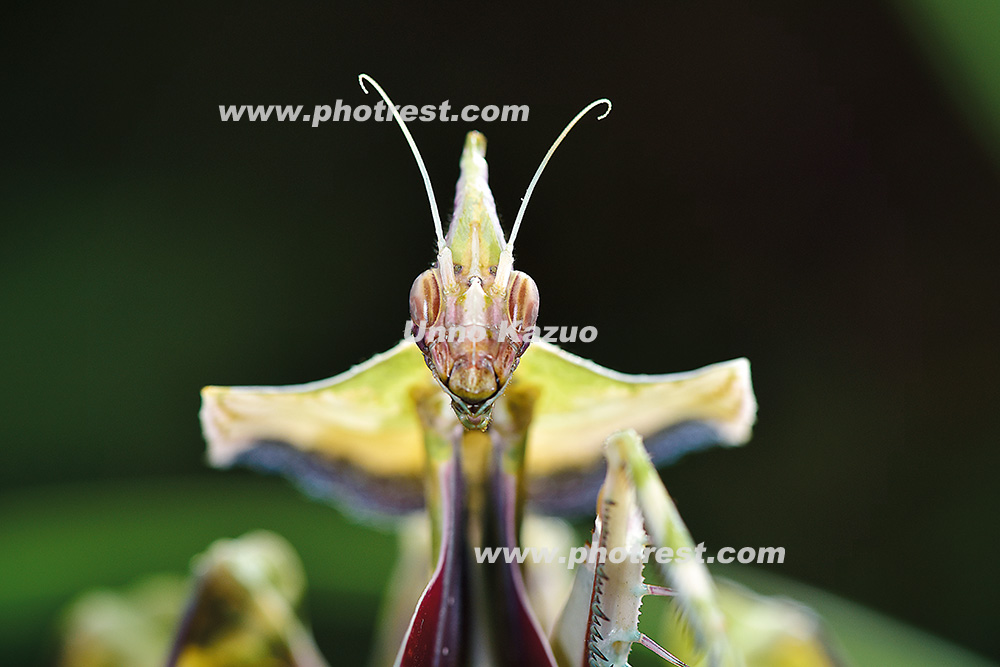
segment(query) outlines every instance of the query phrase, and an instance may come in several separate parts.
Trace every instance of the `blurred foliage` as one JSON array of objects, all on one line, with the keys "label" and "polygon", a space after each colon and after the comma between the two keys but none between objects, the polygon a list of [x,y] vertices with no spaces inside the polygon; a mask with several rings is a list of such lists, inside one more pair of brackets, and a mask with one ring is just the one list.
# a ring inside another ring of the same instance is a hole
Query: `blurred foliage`
[{"label": "blurred foliage", "polygon": [[1000,23],[1000,4],[993,0],[893,0],[900,14],[910,25],[936,74],[949,92],[954,95],[966,114],[969,124],[989,148],[1000,172],[1000,41],[997,36]]},{"label": "blurred foliage", "polygon": [[285,540],[273,532],[254,531],[238,538],[217,540],[193,562],[193,581],[162,577],[146,580],[124,592],[101,590],[86,594],[71,605],[66,617],[58,665],[62,667],[163,667],[165,659],[171,667],[293,667],[321,667],[325,665],[296,611],[304,593],[305,577],[295,551]]},{"label": "blurred foliage", "polygon": [[137,483],[93,483],[44,488],[7,496],[0,504],[0,571],[17,574],[5,578],[0,589],[0,645],[16,665],[44,664],[44,656],[54,648],[56,612],[75,596],[96,586],[121,587],[153,573],[186,573],[193,556],[220,537],[234,537],[258,528],[270,529],[290,539],[302,558],[311,586],[306,598],[307,616],[312,617],[321,648],[332,656],[335,652],[361,660],[369,654],[379,597],[396,551],[394,537],[347,521],[334,510],[306,499],[281,481],[232,474]]},{"label": "blurred foliage", "polygon": [[137,583],[122,591],[104,589],[88,592],[75,601],[66,612],[61,634],[58,667],[162,667],[191,592],[189,582],[183,576],[157,575]]}]

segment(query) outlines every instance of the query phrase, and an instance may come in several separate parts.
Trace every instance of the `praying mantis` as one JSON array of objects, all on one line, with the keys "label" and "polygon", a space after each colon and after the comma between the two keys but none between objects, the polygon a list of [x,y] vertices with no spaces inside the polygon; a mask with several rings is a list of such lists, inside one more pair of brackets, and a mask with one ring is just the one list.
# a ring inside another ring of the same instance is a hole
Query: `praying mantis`
[{"label": "praying mantis", "polygon": [[[415,158],[427,191],[437,242],[437,261],[411,285],[406,341],[339,376],[307,384],[281,387],[205,387],[201,418],[211,464],[221,467],[242,465],[288,475],[308,491],[363,512],[399,517],[405,550],[396,575],[396,599],[388,604],[375,661],[400,666],[513,665],[563,667],[626,665],[633,644],[641,644],[672,665],[829,665],[837,662],[809,612],[717,585],[699,559],[683,559],[654,565],[669,588],[645,582],[642,560],[581,562],[575,570],[541,576],[515,562],[478,563],[471,555],[476,547],[518,547],[540,537],[568,549],[573,535],[546,517],[568,515],[597,506],[592,546],[633,551],[664,547],[693,550],[696,546],[654,468],[710,443],[736,447],[748,441],[757,410],[746,359],[737,359],[681,374],[628,375],[608,370],[536,338],[540,292],[529,274],[514,269],[514,245],[529,199],[543,170],[570,130],[596,107],[612,108],[605,98],[589,104],[559,134],[531,180],[508,238],[504,236],[488,182],[485,138],[476,131],[466,135],[453,215],[445,235],[428,174],[411,134],[382,87],[363,73],[358,82],[372,86],[389,106]],[[640,603],[646,595],[667,596],[678,611],[670,617],[674,645],[664,648],[638,628]],[[441,336],[412,336],[420,326],[450,332]]]}]

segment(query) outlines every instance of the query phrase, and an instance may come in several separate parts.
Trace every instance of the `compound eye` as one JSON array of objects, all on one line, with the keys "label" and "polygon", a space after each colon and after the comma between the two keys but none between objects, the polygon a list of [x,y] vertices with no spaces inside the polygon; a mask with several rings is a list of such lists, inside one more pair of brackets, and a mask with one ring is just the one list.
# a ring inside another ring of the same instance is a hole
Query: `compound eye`
[{"label": "compound eye", "polygon": [[539,303],[539,296],[536,284],[532,278],[525,273],[516,270],[511,276],[508,300],[508,315],[512,323],[517,323],[515,327],[518,332],[519,337],[536,325]]},{"label": "compound eye", "polygon": [[410,296],[410,313],[413,324],[418,327],[422,324],[428,328],[435,324],[441,309],[441,300],[440,285],[434,270],[427,270],[418,276],[411,287]]}]

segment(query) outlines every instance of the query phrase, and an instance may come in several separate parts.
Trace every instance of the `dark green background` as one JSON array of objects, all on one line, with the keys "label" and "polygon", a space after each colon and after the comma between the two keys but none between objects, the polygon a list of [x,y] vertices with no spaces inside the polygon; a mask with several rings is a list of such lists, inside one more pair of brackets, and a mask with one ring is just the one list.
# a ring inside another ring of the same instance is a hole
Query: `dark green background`
[{"label": "dark green background", "polygon": [[388,123],[221,123],[219,104],[374,104],[355,83],[358,72],[370,73],[402,104],[529,104],[527,123],[415,123],[411,126],[444,208],[451,199],[464,132],[480,128],[490,140],[491,183],[508,229],[534,168],[562,126],[588,101],[606,95],[616,106],[606,121],[584,120],[553,160],[535,193],[519,238],[517,265],[538,281],[542,323],[595,325],[600,337],[572,350],[623,372],[667,372],[743,355],[751,358],[760,411],[754,439],[746,449],[699,454],[663,473],[694,535],[711,546],[784,545],[788,561],[772,571],[820,586],[993,657],[1000,656],[995,626],[996,447],[998,158],[1000,154],[1000,56],[987,28],[1000,20],[990,2],[927,2],[674,4],[622,13],[594,5],[504,10],[332,6],[176,5],[164,9],[20,7],[9,12],[0,29],[4,82],[0,166],[0,612],[7,617],[3,653],[26,665],[46,653],[55,611],[78,589],[127,582],[145,571],[179,570],[213,538],[261,525],[281,530],[300,548],[316,589],[312,614],[324,643],[366,654],[377,595],[391,563],[390,538],[344,527],[333,512],[300,499],[281,482],[205,470],[197,414],[202,384],[289,384],[332,375],[392,345],[401,333],[410,283],[433,259],[433,232],[417,170],[397,129]]}]

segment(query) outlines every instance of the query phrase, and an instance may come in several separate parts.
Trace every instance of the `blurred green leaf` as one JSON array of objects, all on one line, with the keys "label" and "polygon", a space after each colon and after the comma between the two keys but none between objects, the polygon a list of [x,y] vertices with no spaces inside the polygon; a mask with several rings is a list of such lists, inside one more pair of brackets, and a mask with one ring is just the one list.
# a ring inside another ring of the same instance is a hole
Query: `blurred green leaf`
[{"label": "blurred green leaf", "polygon": [[232,473],[165,480],[77,484],[23,490],[0,497],[0,624],[0,648],[18,665],[44,664],[45,655],[52,652],[57,613],[76,596],[94,587],[122,587],[152,573],[187,573],[192,557],[220,537],[235,537],[253,529],[269,529],[286,537],[300,554],[311,586],[305,601],[323,648],[335,647],[362,660],[368,653],[381,593],[396,554],[395,536],[350,522],[336,510],[309,500],[279,480]]},{"label": "blurred green leaf", "polygon": [[896,0],[897,9],[918,39],[938,76],[954,98],[958,101],[974,131],[989,145],[996,163],[1000,168],[1000,40],[997,33],[1000,28],[1000,4],[994,0]]}]

